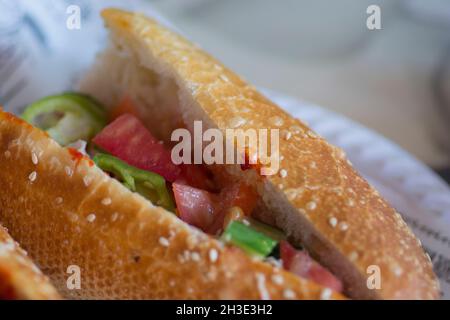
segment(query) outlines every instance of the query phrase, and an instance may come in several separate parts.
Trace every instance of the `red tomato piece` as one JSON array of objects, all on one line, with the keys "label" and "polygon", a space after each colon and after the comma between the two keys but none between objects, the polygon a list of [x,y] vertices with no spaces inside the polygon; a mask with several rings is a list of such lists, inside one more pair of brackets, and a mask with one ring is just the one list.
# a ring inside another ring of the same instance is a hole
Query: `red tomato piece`
[{"label": "red tomato piece", "polygon": [[313,281],[331,289],[337,292],[342,292],[343,288],[342,282],[328,270],[317,262],[313,260],[308,256],[312,260],[312,264],[308,274],[308,277]]},{"label": "red tomato piece", "polygon": [[158,141],[136,117],[130,114],[124,114],[105,127],[92,141],[101,148],[131,165],[141,169],[151,171],[159,174],[167,180],[171,182],[175,181],[179,176],[181,172],[180,168],[171,161],[171,153]]},{"label": "red tomato piece", "polygon": [[216,219],[219,211],[218,205],[220,201],[218,195],[180,183],[174,182],[172,186],[179,216],[182,220],[207,232]]},{"label": "red tomato piece", "polygon": [[245,215],[250,215],[256,206],[258,197],[257,192],[250,186],[241,182],[224,188],[221,192],[222,198],[226,207],[229,208],[237,206],[241,208]]},{"label": "red tomato piece", "polygon": [[205,167],[205,166],[198,164],[180,164],[181,171],[181,175],[179,180],[183,180],[184,183],[190,186],[201,189],[212,191],[214,186],[211,178],[209,173]]},{"label": "red tomato piece", "polygon": [[197,227],[210,234],[217,234],[223,227],[224,219],[228,209],[234,206],[238,206],[243,210],[246,215],[250,214],[256,203],[256,195],[250,187],[240,183],[223,189],[220,194],[213,193],[186,185],[184,181],[180,182],[173,183],[173,189],[176,203],[180,218],[184,221]]},{"label": "red tomato piece", "polygon": [[256,191],[246,184],[240,182],[223,188],[220,194],[221,204],[221,211],[217,213],[217,217],[214,223],[209,230],[209,233],[213,234],[217,234],[223,227],[224,220],[228,210],[233,207],[237,207],[241,208],[245,215],[250,215],[256,205],[257,199],[257,195]]},{"label": "red tomato piece", "polygon": [[282,241],[280,245],[280,250],[283,267],[289,271],[299,276],[313,281],[321,285],[329,288],[337,292],[342,292],[343,287],[342,282],[338,279],[329,271],[309,256],[307,252],[303,250],[297,250],[286,241]]},{"label": "red tomato piece", "polygon": [[289,270],[292,262],[293,257],[294,257],[297,252],[297,250],[291,245],[286,241],[281,241],[280,244],[280,254],[283,265],[283,267],[287,270]]}]

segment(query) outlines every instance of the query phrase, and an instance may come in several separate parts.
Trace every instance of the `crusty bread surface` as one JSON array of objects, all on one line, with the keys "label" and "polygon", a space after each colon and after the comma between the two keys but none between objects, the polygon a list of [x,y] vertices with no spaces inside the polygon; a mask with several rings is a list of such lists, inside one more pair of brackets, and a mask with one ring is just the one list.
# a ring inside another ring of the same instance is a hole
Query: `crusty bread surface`
[{"label": "crusty bread surface", "polygon": [[36,265],[31,260],[23,249],[13,240],[4,227],[0,226],[0,300],[35,300],[60,299],[59,295],[47,277],[43,275]]},{"label": "crusty bread surface", "polygon": [[[401,217],[352,167],[342,150],[329,144],[298,119],[294,119],[209,55],[191,43],[145,16],[108,8],[103,13],[106,25],[110,29],[112,44],[100,56],[97,63],[81,84],[82,90],[93,95],[109,107],[116,105],[124,95],[130,96],[140,109],[140,116],[159,138],[170,142],[170,132],[182,123],[191,130],[193,120],[202,120],[205,128],[218,128],[224,131],[228,128],[253,129],[279,129],[281,164],[278,173],[263,179],[253,179],[250,173],[243,174],[239,166],[211,167],[213,171],[224,171],[236,179],[252,179],[262,198],[256,213],[262,219],[283,229],[295,243],[305,246],[311,254],[344,281],[347,295],[356,298],[406,299],[432,299],[438,297],[439,287],[428,256]],[[367,282],[373,270],[380,270],[381,288],[368,289]]]},{"label": "crusty bread surface", "polygon": [[[251,258],[238,249],[227,246],[183,222],[170,212],[154,206],[140,195],[133,193],[95,166],[89,158],[82,157],[72,150],[61,147],[43,132],[8,113],[0,111],[0,201],[0,220],[9,229],[11,234],[28,252],[50,278],[61,293],[68,298],[101,299],[323,299],[343,298],[339,294],[266,263]],[[80,267],[80,288],[68,288],[69,266]]]}]

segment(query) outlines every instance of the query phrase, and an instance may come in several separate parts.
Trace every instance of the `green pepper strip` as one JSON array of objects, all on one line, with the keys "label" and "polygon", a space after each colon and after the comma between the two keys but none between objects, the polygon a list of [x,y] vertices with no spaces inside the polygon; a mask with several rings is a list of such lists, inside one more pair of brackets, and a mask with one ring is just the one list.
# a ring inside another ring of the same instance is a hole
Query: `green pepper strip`
[{"label": "green pepper strip", "polygon": [[278,242],[275,240],[257,231],[241,222],[237,221],[232,221],[228,226],[222,235],[222,239],[235,245],[239,247],[251,255],[262,257],[268,256],[274,249]]},{"label": "green pepper strip", "polygon": [[[173,201],[167,189],[165,179],[161,176],[155,173],[137,168],[129,165],[123,161],[111,155],[101,153],[97,153],[92,160],[103,170],[112,173],[122,181],[125,186],[133,192],[137,192],[159,205],[173,212],[175,208]],[[156,199],[150,195],[152,191],[156,191]]]},{"label": "green pepper strip", "polygon": [[[55,140],[64,145],[75,141],[79,139],[83,139],[88,140],[100,131],[106,124],[106,114],[99,102],[86,95],[75,93],[62,93],[64,94],[49,96],[41,99],[29,105],[22,114],[22,118],[33,125],[37,126],[47,131]],[[40,126],[37,122],[38,117],[44,115],[50,115],[58,112],[62,113],[63,117],[54,123],[48,128]],[[70,126],[75,129],[71,136],[66,132],[70,130]],[[67,124],[69,128],[64,128]]]}]

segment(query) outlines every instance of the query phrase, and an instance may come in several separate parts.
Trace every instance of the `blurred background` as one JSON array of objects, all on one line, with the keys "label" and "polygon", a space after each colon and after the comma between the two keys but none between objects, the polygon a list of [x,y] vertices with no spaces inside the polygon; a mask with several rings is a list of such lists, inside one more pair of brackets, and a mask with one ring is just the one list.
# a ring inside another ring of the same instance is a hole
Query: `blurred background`
[{"label": "blurred background", "polygon": [[[449,179],[450,153],[450,0],[440,0],[272,0],[145,0],[144,2],[156,10],[189,38],[197,43],[256,86],[267,88],[316,104],[344,115],[386,136]],[[67,4],[80,4],[84,16],[89,16],[92,2],[101,6],[112,1],[64,0],[0,0],[0,59],[12,58],[1,41],[9,38],[17,39],[13,26],[19,22],[28,25],[27,36],[39,40],[39,47],[45,52],[45,46],[67,47],[61,38],[47,39],[39,30],[47,21],[35,21],[22,11],[24,7],[45,3],[44,11],[52,20],[63,16]],[[368,5],[379,5],[381,30],[369,30],[366,25]],[[79,60],[83,61],[84,57],[80,52],[94,50],[89,47],[64,49],[74,62],[66,68],[77,68]],[[15,90],[0,88],[0,102],[4,104],[13,100]],[[38,72],[39,76],[62,72],[49,66]],[[0,60],[0,82],[12,70],[5,70],[5,63]],[[128,6],[136,1],[113,1]],[[43,68],[38,64],[29,63],[28,68]]]}]

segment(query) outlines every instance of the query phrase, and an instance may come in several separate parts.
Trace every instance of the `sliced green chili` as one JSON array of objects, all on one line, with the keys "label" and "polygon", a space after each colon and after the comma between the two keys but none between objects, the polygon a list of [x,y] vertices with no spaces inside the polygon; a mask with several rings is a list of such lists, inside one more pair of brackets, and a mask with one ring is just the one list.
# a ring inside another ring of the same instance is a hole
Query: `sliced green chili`
[{"label": "sliced green chili", "polygon": [[264,257],[268,256],[276,246],[278,242],[262,233],[257,231],[251,227],[241,222],[237,221],[232,221],[228,226],[222,235],[222,239],[234,245],[239,247],[248,253],[255,256]]},{"label": "sliced green chili", "polygon": [[97,153],[93,159],[97,166],[103,170],[112,173],[117,178],[129,189],[134,192],[138,192],[139,193],[157,205],[161,206],[173,212],[175,207],[172,198],[169,193],[166,186],[166,182],[164,178],[158,174],[149,171],[138,169],[111,155],[101,153]]},{"label": "sliced green chili", "polygon": [[48,132],[50,136],[63,146],[80,139],[88,140],[97,134],[106,124],[107,118],[104,109],[101,104],[91,97],[82,94],[74,93],[65,93],[58,95],[54,95],[43,98],[27,106],[21,117],[32,124]]}]

